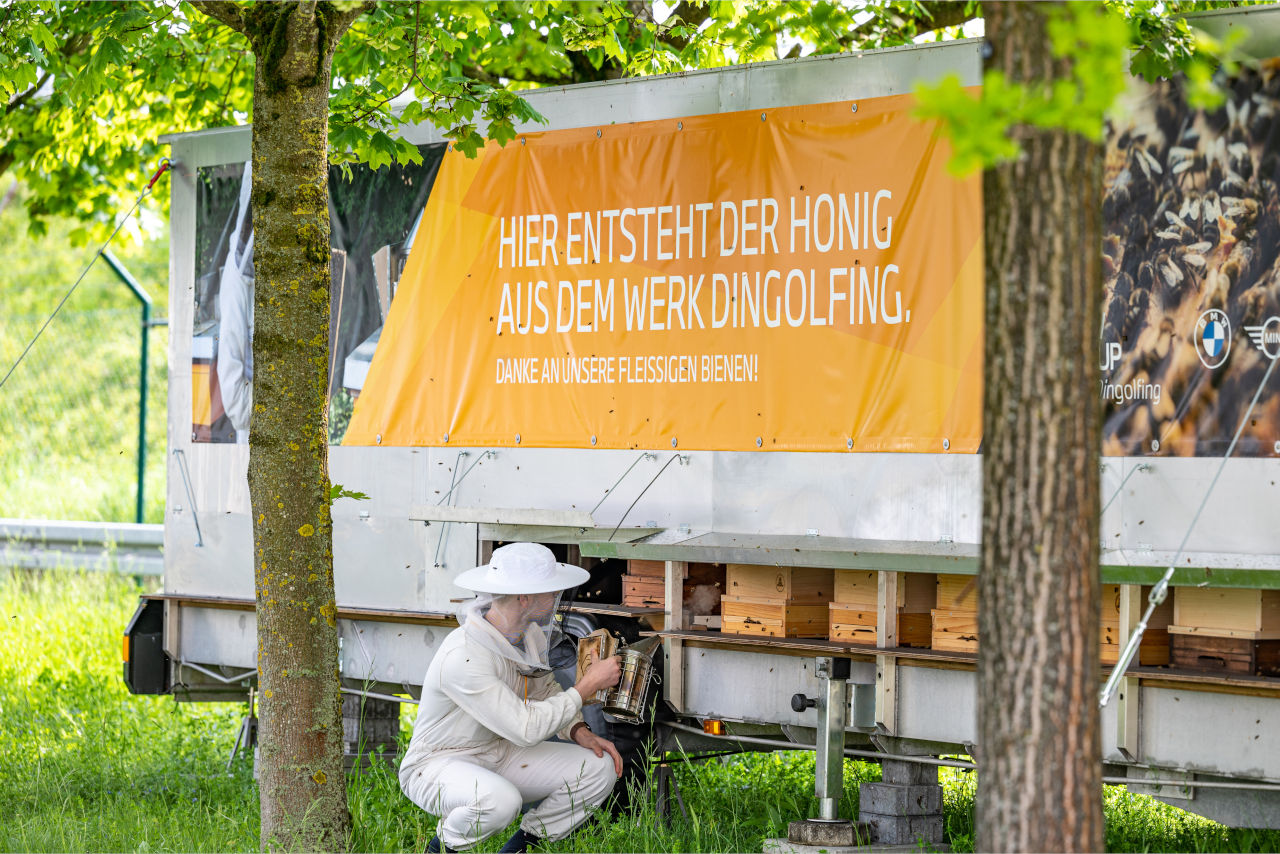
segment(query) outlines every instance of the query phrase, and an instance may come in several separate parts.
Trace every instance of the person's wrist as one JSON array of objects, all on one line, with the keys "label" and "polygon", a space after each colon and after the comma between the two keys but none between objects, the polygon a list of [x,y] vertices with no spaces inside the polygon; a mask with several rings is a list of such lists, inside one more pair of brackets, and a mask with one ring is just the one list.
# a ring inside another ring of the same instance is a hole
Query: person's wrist
[{"label": "person's wrist", "polygon": [[587,733],[592,733],[589,727],[584,721],[579,721],[570,729],[570,739],[575,741],[580,734],[581,730],[585,729]]}]

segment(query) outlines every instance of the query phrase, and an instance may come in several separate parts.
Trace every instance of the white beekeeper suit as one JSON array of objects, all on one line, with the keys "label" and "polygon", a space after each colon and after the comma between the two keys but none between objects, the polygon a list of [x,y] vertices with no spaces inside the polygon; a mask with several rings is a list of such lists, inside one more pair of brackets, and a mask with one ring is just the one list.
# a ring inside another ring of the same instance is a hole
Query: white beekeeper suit
[{"label": "white beekeeper suit", "polygon": [[[480,594],[459,610],[460,627],[448,635],[428,666],[413,735],[398,775],[403,793],[427,812],[440,816],[438,831],[427,850],[464,850],[505,829],[518,815],[525,802],[542,801],[522,818],[521,829],[502,850],[519,851],[539,839],[563,839],[610,795],[618,775],[616,748],[586,730],[581,714],[583,699],[576,688],[560,690],[546,657],[559,637],[554,615],[562,591],[587,581],[587,571],[556,562],[549,548],[520,542],[496,549],[489,564],[461,574],[454,583]],[[554,735],[579,743],[547,742]]]},{"label": "white beekeeper suit", "polygon": [[226,414],[236,432],[236,441],[241,444],[248,443],[250,417],[252,406],[253,357],[252,353],[254,286],[252,221],[249,215],[251,184],[251,162],[245,162],[235,230],[230,237],[229,248],[220,279],[218,299],[220,321],[217,363],[217,371],[221,397]]}]

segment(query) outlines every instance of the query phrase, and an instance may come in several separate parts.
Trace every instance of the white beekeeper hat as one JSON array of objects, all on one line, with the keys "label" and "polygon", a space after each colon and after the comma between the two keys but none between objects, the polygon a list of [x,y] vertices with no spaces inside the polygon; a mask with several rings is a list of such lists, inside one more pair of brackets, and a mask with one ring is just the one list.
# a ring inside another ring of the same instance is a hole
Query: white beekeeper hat
[{"label": "white beekeeper hat", "polygon": [[489,563],[464,572],[454,579],[454,583],[463,588],[477,592],[495,594],[532,594],[563,591],[580,585],[589,579],[589,573],[582,568],[557,562],[551,550],[541,544],[531,543],[513,543],[494,550]]}]

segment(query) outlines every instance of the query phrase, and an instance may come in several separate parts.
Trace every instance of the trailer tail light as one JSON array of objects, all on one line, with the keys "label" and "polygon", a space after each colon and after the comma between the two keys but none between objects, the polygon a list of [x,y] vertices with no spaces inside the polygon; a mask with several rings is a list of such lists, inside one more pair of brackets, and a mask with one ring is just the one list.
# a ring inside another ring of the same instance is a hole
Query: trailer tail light
[{"label": "trailer tail light", "polygon": [[140,602],[124,633],[121,650],[123,678],[130,692],[134,694],[165,694],[170,692],[170,661],[163,650],[164,612],[164,602],[158,599],[144,597]]},{"label": "trailer tail light", "polygon": [[721,736],[725,734],[725,728],[723,720],[713,719],[708,719],[703,721],[703,729],[704,733],[716,736]]}]

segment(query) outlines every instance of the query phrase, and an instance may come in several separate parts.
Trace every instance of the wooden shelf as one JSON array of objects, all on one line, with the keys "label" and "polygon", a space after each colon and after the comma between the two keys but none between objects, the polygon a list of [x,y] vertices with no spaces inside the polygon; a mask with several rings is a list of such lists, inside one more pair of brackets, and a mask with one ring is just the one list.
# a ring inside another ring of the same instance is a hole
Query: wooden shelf
[{"label": "wooden shelf", "polygon": [[734,646],[810,652],[816,655],[833,654],[833,655],[872,658],[878,655],[894,655],[900,658],[915,658],[958,662],[975,663],[978,656],[968,653],[946,652],[905,647],[881,648],[831,641],[824,639],[770,637],[732,634],[714,631],[673,630],[658,632],[642,632],[641,634],[688,641],[694,641],[713,645]]},{"label": "wooden shelf", "polygon": [[[337,610],[337,619],[377,621],[375,622],[396,622],[419,625],[457,625],[456,615],[436,612],[342,607]],[[147,599],[172,602],[184,606],[244,611],[253,611],[257,608],[255,600],[224,597],[193,596],[178,594],[149,594],[142,597]]]},{"label": "wooden shelf", "polygon": [[658,607],[639,607],[605,603],[589,603],[575,602],[568,610],[579,613],[629,617],[656,615],[665,614],[665,609]]},{"label": "wooden shelf", "polygon": [[[891,655],[903,662],[918,661],[925,667],[929,662],[976,665],[978,656],[972,653],[948,652],[906,647],[880,648],[834,642],[822,639],[774,638],[728,634],[712,631],[671,630],[659,632],[640,632],[645,636],[655,636],[714,646],[747,648],[761,652],[775,651],[793,655],[798,651],[818,655],[836,655],[866,660],[882,655]],[[1244,689],[1250,692],[1280,693],[1280,678],[1235,675],[1228,677],[1207,673],[1158,667],[1130,667],[1129,676],[1140,679],[1143,684],[1161,683],[1199,687],[1207,691],[1215,688]],[[1104,668],[1101,675],[1104,682],[1110,673],[1110,668]]]},{"label": "wooden shelf", "polygon": [[[1130,667],[1127,676],[1138,678],[1143,685],[1151,685],[1155,683],[1170,683],[1170,687],[1181,686],[1197,686],[1205,689],[1222,688],[1244,689],[1250,693],[1261,692],[1271,695],[1280,694],[1280,678],[1237,674],[1227,676],[1197,671],[1156,667]],[[1102,675],[1109,675],[1109,670]]]}]

